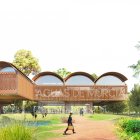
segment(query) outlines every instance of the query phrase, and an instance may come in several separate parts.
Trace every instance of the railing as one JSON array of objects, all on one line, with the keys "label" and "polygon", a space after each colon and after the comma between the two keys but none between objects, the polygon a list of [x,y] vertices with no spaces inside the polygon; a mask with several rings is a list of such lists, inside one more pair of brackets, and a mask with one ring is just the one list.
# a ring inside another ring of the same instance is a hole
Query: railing
[{"label": "railing", "polygon": [[127,86],[95,86],[97,85],[91,86],[45,86],[35,85],[34,88],[34,96],[35,100],[39,100],[58,101],[86,101],[109,100],[116,101],[121,100],[125,100],[127,96]]},{"label": "railing", "polygon": [[8,73],[4,72],[0,72],[0,93],[3,94],[8,93],[12,93],[16,92],[17,88],[17,77],[16,73],[11,73],[13,72]]}]

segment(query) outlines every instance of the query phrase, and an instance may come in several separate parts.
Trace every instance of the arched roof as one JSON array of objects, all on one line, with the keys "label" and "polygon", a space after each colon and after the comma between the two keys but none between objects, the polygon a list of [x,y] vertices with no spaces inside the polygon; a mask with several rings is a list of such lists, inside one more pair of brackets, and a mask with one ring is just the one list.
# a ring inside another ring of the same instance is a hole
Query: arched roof
[{"label": "arched roof", "polygon": [[0,67],[3,68],[8,67],[12,67],[16,72],[19,71],[21,71],[17,68],[11,63],[3,61],[0,61]]},{"label": "arched roof", "polygon": [[4,61],[0,61],[0,68],[11,67],[17,72],[15,73],[19,72],[21,74],[27,79],[31,82],[34,82],[29,78],[22,72],[15,66],[11,63],[9,62]]},{"label": "arched roof", "polygon": [[65,82],[66,81],[72,77],[77,75],[81,75],[87,77],[92,81],[94,82],[95,80],[93,76],[88,73],[84,72],[75,72],[73,73],[72,73],[65,78]]},{"label": "arched roof", "polygon": [[118,78],[123,82],[126,82],[124,81],[128,80],[125,76],[120,73],[116,72],[108,72],[101,75],[101,76],[96,79],[95,83],[100,79],[105,76],[114,76]]},{"label": "arched roof", "polygon": [[62,77],[54,72],[46,71],[47,72],[42,72],[36,75],[31,79],[34,81],[36,81],[39,77],[47,75],[51,75],[56,77],[62,81],[64,84],[64,81]]}]

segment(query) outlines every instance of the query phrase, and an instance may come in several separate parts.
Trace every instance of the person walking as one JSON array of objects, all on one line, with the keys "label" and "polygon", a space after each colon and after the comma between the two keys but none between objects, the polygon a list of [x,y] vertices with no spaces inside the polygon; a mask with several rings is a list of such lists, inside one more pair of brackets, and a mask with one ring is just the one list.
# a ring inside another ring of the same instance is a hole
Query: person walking
[{"label": "person walking", "polygon": [[83,116],[84,115],[84,111],[82,107],[80,110],[80,116]]},{"label": "person walking", "polygon": [[74,131],[74,127],[72,121],[72,113],[71,111],[69,115],[68,122],[67,120],[68,125],[65,131],[64,130],[64,135],[66,135],[66,133],[68,130],[72,130],[73,134],[77,132]]},{"label": "person walking", "polygon": [[82,117],[84,114],[84,109],[82,108],[81,113]]},{"label": "person walking", "polygon": [[36,121],[37,116],[37,112],[35,110],[34,115]]}]

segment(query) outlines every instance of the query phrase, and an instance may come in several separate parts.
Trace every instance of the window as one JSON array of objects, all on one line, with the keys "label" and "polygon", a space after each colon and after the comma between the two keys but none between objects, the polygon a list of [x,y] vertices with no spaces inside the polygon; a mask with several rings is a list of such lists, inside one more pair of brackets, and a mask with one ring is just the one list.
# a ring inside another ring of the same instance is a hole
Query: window
[{"label": "window", "polygon": [[44,75],[46,76],[42,76],[38,78],[35,82],[37,85],[63,85],[63,83],[58,77],[51,75]]},{"label": "window", "polygon": [[125,83],[123,82],[118,78],[114,76],[112,76],[108,75],[110,76],[105,76],[100,78],[96,83],[96,85],[125,85]]},{"label": "window", "polygon": [[83,75],[76,75],[71,77],[66,81],[66,85],[93,85],[94,83],[91,79]]},{"label": "window", "polygon": [[11,67],[7,67],[0,69],[0,72],[15,72],[15,69]]}]

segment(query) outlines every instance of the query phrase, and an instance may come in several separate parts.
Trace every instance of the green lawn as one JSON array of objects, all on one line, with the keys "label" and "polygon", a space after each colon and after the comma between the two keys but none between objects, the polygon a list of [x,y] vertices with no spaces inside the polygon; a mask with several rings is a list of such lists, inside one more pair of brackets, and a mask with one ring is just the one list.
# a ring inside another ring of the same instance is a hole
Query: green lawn
[{"label": "green lawn", "polygon": [[67,115],[63,114],[49,114],[45,117],[43,119],[41,114],[39,114],[37,115],[37,119],[35,120],[32,116],[32,115],[28,113],[28,114],[23,115],[25,114],[4,114],[0,115],[0,119],[4,116],[12,119],[19,120],[35,121],[49,121],[53,124],[61,123],[61,118]]},{"label": "green lawn", "polygon": [[60,133],[53,132],[53,130],[57,130],[62,129],[62,132],[63,132],[64,127],[62,126],[55,125],[52,125],[48,126],[42,126],[38,127],[37,132],[36,130],[37,140],[47,140],[48,138],[61,137],[63,136],[62,133]]},{"label": "green lawn", "polygon": [[87,115],[85,116],[91,119],[96,121],[107,120],[114,120],[118,119],[122,117],[126,117],[127,116],[120,115],[106,114],[94,114],[90,115]]}]

